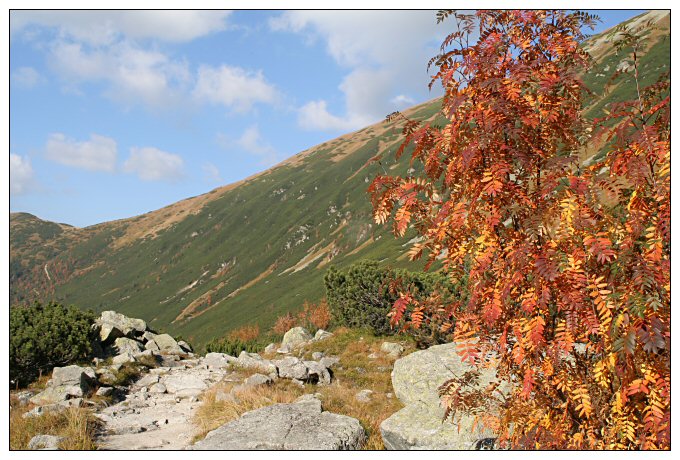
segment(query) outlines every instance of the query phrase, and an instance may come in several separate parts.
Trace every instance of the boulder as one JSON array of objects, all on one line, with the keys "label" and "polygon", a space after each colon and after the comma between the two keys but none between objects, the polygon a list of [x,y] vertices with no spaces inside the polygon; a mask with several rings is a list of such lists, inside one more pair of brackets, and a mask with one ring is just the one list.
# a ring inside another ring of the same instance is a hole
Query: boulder
[{"label": "boulder", "polygon": [[63,367],[54,367],[52,375],[52,386],[68,386],[75,385],[80,387],[86,393],[89,389],[90,385],[96,381],[96,374],[94,368],[90,367],[83,367],[74,365]]},{"label": "boulder", "polygon": [[121,337],[114,340],[114,346],[117,350],[117,354],[126,353],[135,354],[140,352],[144,350],[144,346],[139,342],[135,340],[125,337]]},{"label": "boulder", "polygon": [[288,346],[288,348],[293,349],[308,341],[312,340],[312,336],[305,328],[301,327],[294,327],[285,333],[282,342],[282,347]]},{"label": "boulder", "polygon": [[322,364],[318,362],[314,361],[304,361],[304,363],[307,367],[308,376],[307,381],[311,383],[316,383],[322,385],[326,385],[331,383],[331,374],[328,368]]},{"label": "boulder", "polygon": [[332,336],[333,336],[333,334],[322,329],[320,329],[316,331],[316,332],[313,339],[314,341],[318,341],[326,339]]},{"label": "boulder", "polygon": [[[443,421],[444,409],[441,404],[437,389],[444,382],[474,368],[462,362],[455,350],[456,343],[449,343],[418,351],[396,361],[392,373],[392,382],[395,394],[406,407],[402,409],[383,421],[380,428],[384,444],[387,449],[396,450],[422,449],[429,450],[465,450],[476,449],[481,441],[495,437],[494,433],[480,423],[475,423],[474,418],[458,413],[453,424],[451,420]],[[495,369],[484,369],[481,373],[478,385],[484,388],[495,378]]]},{"label": "boulder", "polygon": [[366,434],[358,420],[347,416],[322,411],[321,403],[317,398],[304,397],[291,404],[276,404],[245,413],[238,419],[228,423],[208,434],[205,439],[194,444],[190,449],[199,450],[351,450],[360,448],[366,439]]},{"label": "boulder", "polygon": [[258,353],[249,353],[245,351],[242,351],[239,356],[235,364],[243,368],[250,369],[254,369],[266,374],[278,375],[276,365],[271,361],[263,359]]},{"label": "boulder", "polygon": [[156,342],[152,339],[147,341],[144,346],[146,350],[158,352],[160,351],[160,348]]},{"label": "boulder", "polygon": [[167,334],[160,334],[155,336],[154,341],[159,348],[161,353],[173,354],[177,354],[181,355],[186,353],[179,345],[171,335]]},{"label": "boulder", "polygon": [[81,398],[84,394],[80,386],[74,385],[68,386],[60,386],[54,387],[50,386],[46,387],[43,391],[30,398],[30,402],[36,405],[41,406],[59,403],[74,398]]},{"label": "boulder", "polygon": [[324,357],[324,353],[322,352],[313,352],[312,355],[312,359],[318,361]]},{"label": "boulder", "polygon": [[211,353],[206,354],[202,361],[204,365],[205,364],[209,366],[209,368],[214,368],[219,369],[224,368],[228,366],[232,363],[239,361],[235,357],[222,353],[211,352]]},{"label": "boulder", "polygon": [[[103,343],[104,342],[110,343],[110,340],[117,338],[114,329],[117,329],[122,336],[133,337],[140,336],[147,330],[146,322],[141,319],[130,318],[114,311],[104,311],[96,322],[100,327],[100,337]],[[106,337],[104,337],[104,331],[109,331]]]},{"label": "boulder", "polygon": [[165,386],[168,393],[173,394],[179,397],[190,397],[199,395],[208,388],[208,385],[200,378],[194,375],[188,374],[176,374],[165,376],[162,381]]},{"label": "boulder", "polygon": [[282,346],[277,349],[276,352],[280,354],[290,354],[291,352],[292,351],[290,346],[288,345],[284,345],[286,346]]},{"label": "boulder", "polygon": [[114,342],[118,337],[124,337],[123,332],[115,326],[111,324],[99,324],[99,330],[100,342],[103,344],[108,345]]},{"label": "boulder", "polygon": [[122,365],[124,364],[136,362],[136,358],[130,353],[129,352],[125,352],[115,356],[112,360],[112,364],[117,365]]},{"label": "boulder", "polygon": [[100,396],[104,397],[109,396],[113,393],[114,389],[110,387],[103,386],[99,388],[95,394],[98,396]]},{"label": "boulder", "polygon": [[148,392],[158,394],[163,394],[167,392],[167,390],[166,386],[162,383],[158,383],[151,385]]},{"label": "boulder", "polygon": [[178,341],[177,343],[181,349],[182,348],[186,353],[190,353],[194,351],[193,350],[190,344],[189,345],[186,341],[180,340],[182,341]]},{"label": "boulder", "polygon": [[261,374],[254,374],[247,378],[243,383],[244,387],[256,387],[262,385],[268,385],[273,383],[273,379],[269,376]]},{"label": "boulder", "polygon": [[157,374],[146,374],[145,376],[140,379],[136,382],[135,381],[136,386],[141,387],[147,387],[159,382],[161,377]]},{"label": "boulder", "polygon": [[65,438],[61,436],[45,435],[37,435],[32,437],[28,444],[28,448],[31,450],[59,450],[59,445]]},{"label": "boulder", "polygon": [[272,343],[271,343],[265,347],[264,352],[267,353],[273,353],[275,352],[277,348],[276,344]]},{"label": "boulder", "polygon": [[283,378],[302,380],[306,380],[309,376],[308,367],[303,361],[298,358],[290,356],[280,360],[273,361],[278,370],[278,377]]},{"label": "boulder", "polygon": [[404,347],[398,343],[388,342],[384,342],[381,346],[381,351],[385,353],[389,356],[395,358],[399,358],[404,351]]},{"label": "boulder", "polygon": [[320,364],[328,369],[332,368],[338,365],[340,361],[338,357],[334,357],[330,356],[328,357],[324,357],[319,360]]}]

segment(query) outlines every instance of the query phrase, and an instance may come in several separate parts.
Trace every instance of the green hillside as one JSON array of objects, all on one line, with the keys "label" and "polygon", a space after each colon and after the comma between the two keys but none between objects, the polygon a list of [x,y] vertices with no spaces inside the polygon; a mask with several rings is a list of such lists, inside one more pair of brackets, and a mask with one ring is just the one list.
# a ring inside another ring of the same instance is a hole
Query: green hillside
[{"label": "green hillside", "polygon": [[[10,288],[12,305],[35,300],[53,299],[98,311],[111,309],[149,321],[152,327],[183,336],[198,345],[244,324],[258,323],[266,330],[279,315],[301,308],[304,300],[314,301],[323,296],[322,277],[329,265],[345,266],[360,259],[372,258],[393,266],[417,268],[404,257],[412,233],[399,240],[392,236],[389,227],[378,227],[372,222],[371,207],[366,191],[372,178],[384,170],[391,174],[406,174],[410,167],[408,153],[398,163],[392,155],[402,140],[399,124],[382,122],[311,148],[262,173],[245,180],[143,215],[81,229],[46,222],[24,213],[10,215]],[[629,98],[634,89],[630,78],[623,78],[607,92],[604,84],[624,57],[613,53],[610,36],[605,33],[589,42],[597,65],[583,77],[595,94],[586,114],[597,117],[610,102]],[[650,43],[642,60],[645,81],[653,81],[670,66],[669,16],[654,15],[662,28],[649,34]],[[436,99],[405,112],[414,119],[437,120],[440,105]],[[369,161],[378,154],[384,154],[381,163]]]}]

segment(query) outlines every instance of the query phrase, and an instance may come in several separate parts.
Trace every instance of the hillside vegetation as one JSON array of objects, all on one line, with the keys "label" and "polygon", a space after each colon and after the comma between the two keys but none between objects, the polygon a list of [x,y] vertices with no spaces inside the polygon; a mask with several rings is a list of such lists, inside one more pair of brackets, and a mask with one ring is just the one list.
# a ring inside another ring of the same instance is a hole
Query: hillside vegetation
[{"label": "hillside vegetation", "polygon": [[[374,259],[396,268],[419,268],[423,265],[407,261],[406,253],[415,234],[409,230],[400,241],[390,236],[390,228],[373,224],[371,205],[365,191],[378,172],[402,176],[409,175],[409,151],[396,162],[393,154],[403,140],[399,121],[382,122],[309,149],[258,175],[140,216],[80,229],[44,221],[25,213],[10,215],[10,293],[12,306],[36,300],[54,300],[97,311],[114,310],[147,320],[154,328],[181,335],[199,345],[243,325],[257,323],[267,330],[281,314],[300,309],[304,300],[316,301],[324,295],[323,277],[331,264],[342,268],[361,259]],[[605,86],[614,70],[625,65],[625,53],[617,54],[611,45],[614,36],[610,31],[591,38],[585,45],[597,62],[583,78],[592,92],[585,115],[598,118],[610,103],[630,98],[635,89],[632,79],[623,77],[607,90]],[[669,13],[652,12],[630,21],[655,19],[659,28],[649,33],[648,45],[640,60],[643,85],[651,82],[670,68]],[[441,101],[433,100],[404,112],[412,119],[437,121]],[[598,145],[583,153],[585,159],[598,162]],[[370,161],[379,154],[381,161]]]}]

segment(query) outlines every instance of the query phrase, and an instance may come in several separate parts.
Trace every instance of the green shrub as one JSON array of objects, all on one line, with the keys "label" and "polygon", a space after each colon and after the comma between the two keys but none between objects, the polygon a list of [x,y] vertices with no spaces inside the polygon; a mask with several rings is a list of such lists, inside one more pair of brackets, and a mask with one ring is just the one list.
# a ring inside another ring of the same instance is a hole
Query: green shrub
[{"label": "green shrub", "polygon": [[224,353],[233,356],[238,356],[242,351],[246,351],[250,353],[259,352],[265,347],[260,341],[255,340],[249,341],[244,341],[236,338],[222,337],[224,338],[214,339],[206,344],[205,349],[206,353],[213,352]]},{"label": "green shrub", "polygon": [[10,383],[24,386],[43,373],[47,373],[54,367],[67,365],[87,358],[92,350],[92,344],[97,336],[96,330],[92,328],[95,318],[94,313],[81,311],[72,306],[68,307],[52,302],[46,305],[36,303],[31,306],[10,308]]},{"label": "green shrub", "polygon": [[[408,290],[417,297],[425,297],[436,291],[442,294],[444,300],[454,296],[460,296],[462,291],[461,286],[453,286],[444,275],[436,273],[419,273],[379,266],[378,262],[364,260],[356,263],[341,271],[331,266],[324,277],[326,293],[334,325],[340,325],[353,328],[368,327],[377,335],[389,335],[399,331],[390,324],[389,313],[398,296],[398,292]],[[436,331],[426,326],[418,334],[422,336],[431,335],[431,341],[437,342]]]}]

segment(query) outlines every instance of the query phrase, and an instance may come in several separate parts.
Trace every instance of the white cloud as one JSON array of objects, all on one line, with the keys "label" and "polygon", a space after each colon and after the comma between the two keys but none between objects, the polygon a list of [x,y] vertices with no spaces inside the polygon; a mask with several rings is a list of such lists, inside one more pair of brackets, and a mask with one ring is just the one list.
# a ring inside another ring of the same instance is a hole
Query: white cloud
[{"label": "white cloud", "polygon": [[205,180],[210,183],[222,183],[223,181],[219,169],[214,164],[210,162],[203,163],[202,169],[204,173]]},{"label": "white cloud", "polygon": [[115,168],[117,156],[117,145],[114,139],[92,133],[89,141],[78,141],[67,138],[63,133],[54,133],[49,135],[45,150],[45,155],[48,159],[62,164],[92,171],[98,171],[113,172]]},{"label": "white cloud", "polygon": [[254,72],[245,70],[239,67],[234,67],[223,65],[218,68],[203,65],[198,68],[197,82],[192,94],[199,101],[217,105],[220,104],[232,108],[237,111],[248,111],[255,103],[275,103],[278,98],[278,93],[274,86],[267,82],[261,71]]},{"label": "white cloud", "polygon": [[427,60],[437,53],[439,44],[450,29],[436,25],[435,13],[431,11],[288,11],[270,21],[271,30],[296,33],[323,40],[327,52],[339,65],[347,68],[349,72],[338,87],[345,97],[345,114],[336,115],[329,113],[323,100],[310,101],[300,109],[298,122],[301,126],[308,129],[341,130],[354,129],[379,120],[395,109],[404,108],[405,102],[404,93],[411,94],[410,100],[415,101],[414,97],[427,98],[429,79],[426,70]]},{"label": "white cloud", "polygon": [[176,181],[184,177],[184,161],[179,155],[166,152],[153,147],[134,147],[130,149],[131,154],[122,167],[125,172],[136,174],[141,179],[147,181]]},{"label": "white cloud", "polygon": [[226,29],[228,19],[231,13],[226,11],[169,11],[155,10],[121,11],[31,11],[13,11],[10,17],[10,32],[14,35],[34,26],[57,28],[60,36],[97,46],[112,43],[121,37],[138,40],[143,39],[153,39],[168,42],[187,42],[206,35]]},{"label": "white cloud", "polygon": [[186,62],[172,60],[159,51],[144,50],[128,42],[120,42],[106,48],[90,48],[78,43],[59,41],[53,45],[49,58],[50,65],[64,80],[67,84],[76,85],[85,81],[104,81],[110,84],[105,94],[114,101],[127,105],[134,105],[140,102],[152,108],[165,107],[177,102],[181,97],[182,89],[190,82],[191,76]]},{"label": "white cloud", "polygon": [[12,82],[18,87],[26,89],[30,89],[45,80],[34,68],[30,67],[20,67],[13,72],[11,76]]},{"label": "white cloud", "polygon": [[26,193],[31,190],[34,180],[34,172],[29,158],[12,153],[10,153],[10,193],[14,195],[18,195]]},{"label": "white cloud", "polygon": [[257,125],[252,125],[245,130],[238,139],[233,139],[221,133],[217,134],[217,144],[225,150],[232,150],[237,149],[245,152],[259,159],[259,163],[263,166],[271,166],[277,163],[281,159],[275,148],[263,139]]},{"label": "white cloud", "polygon": [[415,104],[416,102],[414,99],[408,96],[403,94],[400,94],[392,98],[390,102],[396,106],[400,108],[411,106]]}]

